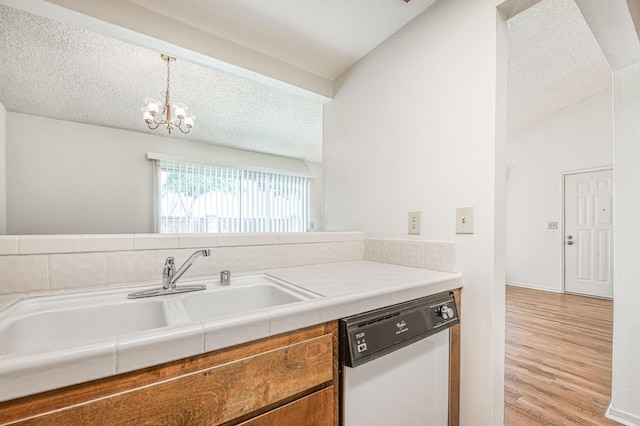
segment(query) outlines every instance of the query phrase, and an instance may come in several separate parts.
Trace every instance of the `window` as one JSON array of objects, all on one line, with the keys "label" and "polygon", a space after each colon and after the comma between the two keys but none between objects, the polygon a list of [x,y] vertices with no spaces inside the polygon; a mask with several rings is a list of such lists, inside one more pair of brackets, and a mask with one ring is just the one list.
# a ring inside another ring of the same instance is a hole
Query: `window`
[{"label": "window", "polygon": [[309,178],[307,177],[235,168],[156,159],[157,183],[158,232],[163,233],[215,233],[248,232],[306,232],[309,221]]}]

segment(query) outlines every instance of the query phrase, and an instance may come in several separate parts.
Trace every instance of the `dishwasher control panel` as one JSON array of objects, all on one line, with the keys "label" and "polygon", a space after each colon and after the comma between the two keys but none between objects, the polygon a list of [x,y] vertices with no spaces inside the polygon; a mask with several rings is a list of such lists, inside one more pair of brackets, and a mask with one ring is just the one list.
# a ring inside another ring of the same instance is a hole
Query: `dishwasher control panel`
[{"label": "dishwasher control panel", "polygon": [[458,322],[457,308],[452,292],[445,292],[434,295],[387,307],[364,313],[340,320],[340,331],[342,364],[352,368],[389,353],[448,328]]}]

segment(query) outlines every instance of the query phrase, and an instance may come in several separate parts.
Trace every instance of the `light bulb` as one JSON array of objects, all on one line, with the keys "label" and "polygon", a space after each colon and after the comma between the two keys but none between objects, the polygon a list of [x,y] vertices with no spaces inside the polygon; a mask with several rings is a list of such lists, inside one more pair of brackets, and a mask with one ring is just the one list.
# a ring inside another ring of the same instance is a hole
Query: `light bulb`
[{"label": "light bulb", "polygon": [[147,111],[153,116],[154,116],[159,112],[160,106],[160,102],[152,98],[146,98],[145,101]]},{"label": "light bulb", "polygon": [[152,122],[153,122],[153,114],[146,108],[148,107],[143,107],[142,109],[141,107],[143,114],[143,118],[146,123],[149,124]]},{"label": "light bulb", "polygon": [[175,116],[180,119],[185,119],[187,107],[186,105],[180,103],[176,103],[174,104],[173,105],[173,111]]},{"label": "light bulb", "polygon": [[184,119],[184,123],[187,128],[192,128],[194,124],[195,116],[191,115],[187,115]]}]

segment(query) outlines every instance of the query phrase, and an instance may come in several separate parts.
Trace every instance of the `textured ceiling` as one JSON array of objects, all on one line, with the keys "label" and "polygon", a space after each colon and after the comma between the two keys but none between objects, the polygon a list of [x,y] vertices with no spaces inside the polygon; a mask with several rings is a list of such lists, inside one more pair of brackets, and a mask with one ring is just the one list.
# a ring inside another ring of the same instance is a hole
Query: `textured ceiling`
[{"label": "textured ceiling", "polygon": [[597,43],[578,8],[574,0],[545,0],[510,19],[507,24],[508,30],[508,96],[509,132],[516,132],[535,122],[564,108],[611,87],[611,71]]},{"label": "textured ceiling", "polygon": [[[65,120],[163,135],[167,132],[148,130],[141,117],[141,108],[146,97],[162,98],[159,92],[166,87],[166,64],[161,60],[159,52],[155,52],[65,24],[0,5],[0,99],[6,110]],[[171,101],[185,103],[197,119],[191,134],[178,137],[209,143],[321,162],[322,128],[322,105],[259,83],[178,59],[171,67]]]},{"label": "textured ceiling", "polygon": [[[73,26],[0,5],[0,102],[12,111],[166,136],[166,132],[148,130],[142,120],[140,109],[146,96],[158,98],[165,85],[165,65],[155,51],[114,39]],[[359,0],[357,8],[349,3],[332,4],[339,14],[322,2],[299,3],[288,0],[266,3],[243,0],[235,2],[185,0],[190,7],[170,9],[168,0],[129,0],[144,7],[155,7],[157,13],[177,12],[178,19],[260,52],[326,76],[336,75],[433,2],[429,0],[414,0],[407,5],[399,0],[391,6],[368,7]],[[185,103],[198,118],[191,134],[176,137],[321,162],[322,144],[322,105],[312,100],[224,72],[183,60],[179,60],[172,65],[172,101]],[[597,44],[573,0],[544,0],[508,21],[509,57],[509,129],[511,133],[611,86],[611,73]],[[380,16],[389,15],[390,7],[399,14],[379,31],[374,31]],[[372,9],[371,15],[357,11]],[[407,8],[397,9],[399,2]]]}]

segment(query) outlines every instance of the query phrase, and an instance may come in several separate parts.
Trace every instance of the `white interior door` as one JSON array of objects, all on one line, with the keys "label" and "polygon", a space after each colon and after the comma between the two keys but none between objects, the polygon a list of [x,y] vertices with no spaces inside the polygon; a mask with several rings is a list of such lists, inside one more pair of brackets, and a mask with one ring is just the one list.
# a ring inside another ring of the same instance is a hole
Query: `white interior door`
[{"label": "white interior door", "polygon": [[565,238],[564,242],[565,260],[565,291],[569,292],[609,298],[613,297],[613,175],[612,169],[602,171],[565,175]]}]

